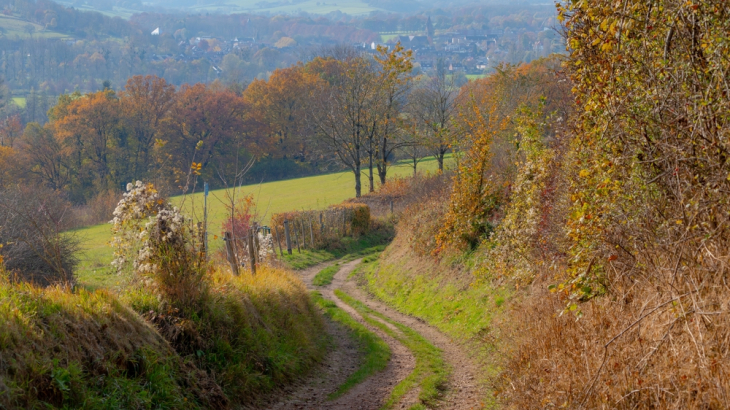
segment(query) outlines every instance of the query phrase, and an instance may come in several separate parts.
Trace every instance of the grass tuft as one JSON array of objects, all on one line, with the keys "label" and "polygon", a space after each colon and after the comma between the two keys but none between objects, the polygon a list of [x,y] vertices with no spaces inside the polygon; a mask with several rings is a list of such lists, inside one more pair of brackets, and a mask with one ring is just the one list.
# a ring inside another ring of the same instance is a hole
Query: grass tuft
[{"label": "grass tuft", "polygon": [[315,286],[325,286],[331,284],[333,279],[335,275],[340,269],[340,264],[336,262],[336,264],[326,267],[319,272],[317,274],[314,278],[312,282]]}]

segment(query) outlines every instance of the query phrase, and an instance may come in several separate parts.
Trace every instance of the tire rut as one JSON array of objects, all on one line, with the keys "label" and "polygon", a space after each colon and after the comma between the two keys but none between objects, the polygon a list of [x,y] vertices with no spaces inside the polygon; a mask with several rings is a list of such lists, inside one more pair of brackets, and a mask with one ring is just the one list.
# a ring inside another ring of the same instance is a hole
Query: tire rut
[{"label": "tire rut", "polygon": [[[285,398],[269,409],[324,409],[331,410],[360,409],[364,410],[379,409],[389,396],[394,386],[407,377],[415,367],[415,359],[412,353],[398,341],[364,321],[357,311],[340,300],[334,293],[334,289],[341,289],[370,308],[394,321],[410,327],[443,352],[443,356],[451,371],[446,389],[446,394],[438,404],[437,409],[455,410],[478,409],[483,408],[476,367],[466,351],[441,332],[419,319],[396,311],[359,288],[349,277],[361,259],[345,263],[335,275],[331,284],[321,287],[312,285],[312,280],[319,271],[332,263],[321,264],[299,272],[308,289],[320,291],[323,297],[331,301],[384,340],[390,346],[392,353],[391,359],[385,370],[370,377],[336,400],[327,401],[327,395],[335,391],[356,369],[359,364],[359,353],[345,330],[335,323],[328,323],[327,330],[334,340],[334,348],[320,368]],[[418,402],[418,389],[412,389],[393,408],[408,408]]]}]

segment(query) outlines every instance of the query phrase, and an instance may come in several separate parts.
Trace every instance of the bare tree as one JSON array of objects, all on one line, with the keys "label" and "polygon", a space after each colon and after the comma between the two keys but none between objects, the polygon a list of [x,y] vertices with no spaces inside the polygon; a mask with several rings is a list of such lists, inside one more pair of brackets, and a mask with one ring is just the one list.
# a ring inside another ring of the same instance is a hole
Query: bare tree
[{"label": "bare tree", "polygon": [[411,112],[423,126],[422,131],[424,135],[426,144],[438,161],[439,170],[443,172],[444,157],[451,147],[451,134],[450,123],[453,117],[455,109],[455,102],[459,89],[449,77],[448,79],[442,69],[434,77],[423,80],[411,95]]},{"label": "bare tree", "polygon": [[372,60],[364,55],[340,61],[330,61],[334,66],[329,81],[320,83],[314,90],[310,100],[309,119],[315,131],[317,143],[322,154],[332,156],[354,173],[356,198],[361,196],[361,166],[365,149],[369,138],[373,136],[378,102],[378,93],[377,74]]},{"label": "bare tree", "polygon": [[28,188],[15,187],[0,192],[0,242],[2,246],[0,251],[5,269],[12,275],[11,279],[29,282],[44,286],[55,284],[74,285],[74,270],[78,262],[74,254],[78,249],[78,242],[76,238],[63,232],[68,226],[70,216],[68,212],[71,205],[61,199],[56,192],[38,187]]}]

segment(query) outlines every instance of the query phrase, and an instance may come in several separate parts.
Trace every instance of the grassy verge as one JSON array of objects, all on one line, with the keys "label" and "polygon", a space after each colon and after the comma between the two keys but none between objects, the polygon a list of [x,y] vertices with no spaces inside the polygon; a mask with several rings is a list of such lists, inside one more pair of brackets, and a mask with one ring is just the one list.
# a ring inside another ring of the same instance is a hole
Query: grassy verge
[{"label": "grassy verge", "polygon": [[[405,379],[395,386],[383,408],[393,408],[407,392],[415,388],[420,388],[419,397],[420,402],[410,408],[417,409],[435,406],[442,393],[450,371],[442,356],[441,350],[435,347],[418,333],[412,329],[372,310],[365,305],[340,290],[335,290],[337,297],[358,311],[368,323],[377,327],[405,345],[414,355],[416,359],[416,365],[413,371]],[[383,321],[395,326],[401,333],[396,332],[386,325]],[[378,320],[372,318],[377,316]]]},{"label": "grassy verge", "polygon": [[224,398],[204,388],[207,383],[213,381],[206,375],[198,375],[182,361],[160,336],[138,316],[107,291],[89,292],[82,290],[74,294],[58,288],[41,289],[25,284],[13,284],[0,281],[0,350],[0,408],[76,408],[85,409],[108,408],[198,408],[213,407]]},{"label": "grassy verge", "polygon": [[281,269],[263,268],[255,275],[234,276],[212,272],[208,291],[195,308],[183,314],[161,300],[146,287],[131,287],[118,297],[108,290],[88,291],[82,288],[74,292],[59,288],[39,288],[25,284],[13,284],[0,277],[0,408],[77,408],[82,409],[119,408],[170,409],[192,408],[221,409],[257,403],[268,393],[290,382],[307,371],[324,356],[326,345],[321,314],[297,276]]},{"label": "grassy verge", "polygon": [[325,286],[331,284],[335,274],[339,271],[340,267],[340,263],[336,263],[327,267],[323,269],[319,272],[317,274],[313,279],[312,283],[316,286]]},{"label": "grassy verge", "polygon": [[236,276],[216,271],[212,275],[209,295],[202,301],[196,311],[180,317],[165,304],[161,303],[144,289],[129,290],[124,297],[133,308],[151,321],[185,360],[195,364],[198,368],[215,375],[216,382],[233,405],[252,404],[264,395],[305,373],[324,356],[326,349],[322,318],[302,282],[293,274],[286,270],[263,266],[254,275],[244,274]]},{"label": "grassy verge", "polygon": [[391,352],[387,344],[361,324],[353,319],[349,314],[336,307],[335,303],[325,299],[317,292],[311,293],[313,301],[324,310],[325,314],[333,320],[347,327],[350,331],[364,353],[364,358],[359,368],[343,384],[338,387],[337,391],[330,395],[330,399],[336,398],[342,395],[354,386],[364,381],[367,377],[385,369],[390,358]]}]

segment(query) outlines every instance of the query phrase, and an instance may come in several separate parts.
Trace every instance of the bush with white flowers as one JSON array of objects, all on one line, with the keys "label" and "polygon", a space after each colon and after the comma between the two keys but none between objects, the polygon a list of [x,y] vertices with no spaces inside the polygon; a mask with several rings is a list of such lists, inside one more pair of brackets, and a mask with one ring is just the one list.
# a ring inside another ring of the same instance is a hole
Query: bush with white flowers
[{"label": "bush with white flowers", "polygon": [[138,181],[134,184],[127,184],[127,190],[114,212],[114,218],[111,222],[114,235],[112,242],[115,252],[115,258],[112,264],[119,273],[132,262],[133,269],[140,279],[160,296],[181,307],[187,307],[205,293],[205,257],[201,245],[196,241],[191,221],[159,195],[153,185]]}]

